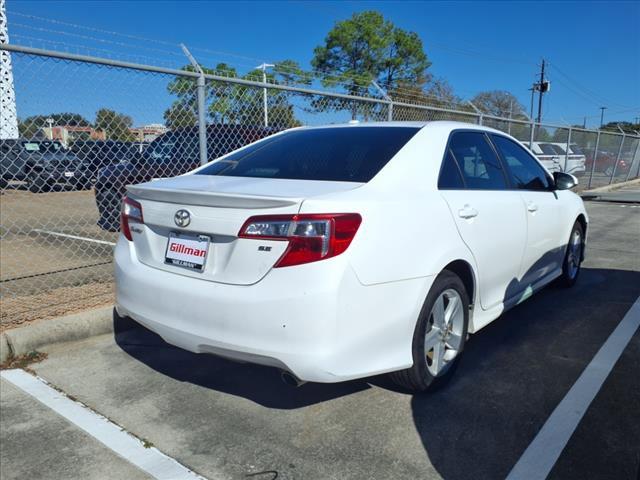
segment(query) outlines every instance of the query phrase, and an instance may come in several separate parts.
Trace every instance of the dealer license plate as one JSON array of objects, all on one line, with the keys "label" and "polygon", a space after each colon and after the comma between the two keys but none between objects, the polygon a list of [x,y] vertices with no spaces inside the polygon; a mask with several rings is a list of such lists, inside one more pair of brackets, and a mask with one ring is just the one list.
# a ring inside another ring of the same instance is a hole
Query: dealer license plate
[{"label": "dealer license plate", "polygon": [[171,232],[169,236],[165,257],[165,263],[186,268],[195,271],[202,272],[204,269],[209,250],[210,238],[205,235],[200,235],[186,234],[175,232]]}]

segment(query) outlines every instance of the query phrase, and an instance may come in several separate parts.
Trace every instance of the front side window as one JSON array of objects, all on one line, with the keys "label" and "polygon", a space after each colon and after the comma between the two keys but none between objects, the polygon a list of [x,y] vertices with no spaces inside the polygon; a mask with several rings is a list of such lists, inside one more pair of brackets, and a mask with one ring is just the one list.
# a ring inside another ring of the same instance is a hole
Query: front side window
[{"label": "front side window", "polygon": [[546,172],[539,164],[526,150],[515,142],[505,137],[498,135],[492,135],[492,139],[503,159],[508,169],[516,188],[524,190],[547,191],[551,189],[551,183]]},{"label": "front side window", "polygon": [[481,132],[454,132],[449,143],[450,151],[457,162],[463,177],[467,189],[488,190],[502,190],[507,188],[505,176],[500,162],[488,141],[485,134]]},{"label": "front side window", "polygon": [[346,127],[300,129],[267,138],[211,164],[197,173],[201,175],[213,175],[308,180],[358,182],[369,182],[387,163],[415,134],[420,129],[413,127],[388,127],[352,126]]}]

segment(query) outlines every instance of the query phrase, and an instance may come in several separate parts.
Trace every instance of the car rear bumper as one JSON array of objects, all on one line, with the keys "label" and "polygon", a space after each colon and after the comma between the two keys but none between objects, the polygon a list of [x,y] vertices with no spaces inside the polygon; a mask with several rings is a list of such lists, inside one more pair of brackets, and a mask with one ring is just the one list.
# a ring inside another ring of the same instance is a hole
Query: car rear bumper
[{"label": "car rear bumper", "polygon": [[257,284],[245,286],[223,284],[170,273],[139,263],[131,244],[121,236],[115,249],[116,307],[120,315],[130,317],[158,334],[167,342],[192,352],[215,354],[233,359],[277,367],[291,372],[302,380],[320,382],[337,382],[407,368],[412,364],[411,345],[417,316],[434,277],[428,277],[368,286],[361,285],[345,258],[339,257],[311,264],[273,270]]}]

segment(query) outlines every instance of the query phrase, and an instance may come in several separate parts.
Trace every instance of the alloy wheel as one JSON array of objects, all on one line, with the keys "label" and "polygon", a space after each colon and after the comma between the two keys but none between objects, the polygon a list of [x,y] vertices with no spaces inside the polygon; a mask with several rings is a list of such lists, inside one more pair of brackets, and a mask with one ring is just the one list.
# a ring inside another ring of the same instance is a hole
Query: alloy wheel
[{"label": "alloy wheel", "polygon": [[425,336],[424,349],[428,371],[435,377],[441,375],[449,368],[459,352],[463,342],[462,334],[464,326],[464,315],[462,298],[455,289],[447,289],[439,295],[434,304],[430,313]]},{"label": "alloy wheel", "polygon": [[572,234],[568,248],[567,259],[567,273],[570,278],[573,279],[575,278],[579,270],[581,256],[582,250],[582,243],[581,234],[579,230],[575,229]]}]

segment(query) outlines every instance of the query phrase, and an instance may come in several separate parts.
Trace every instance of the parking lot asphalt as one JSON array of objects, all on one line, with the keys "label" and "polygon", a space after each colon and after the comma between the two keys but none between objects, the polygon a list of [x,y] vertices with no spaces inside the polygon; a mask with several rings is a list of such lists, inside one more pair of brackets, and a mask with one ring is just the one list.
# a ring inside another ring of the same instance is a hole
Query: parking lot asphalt
[{"label": "parking lot asphalt", "polygon": [[[578,284],[568,291],[551,285],[471,337],[453,381],[440,390],[422,395],[411,395],[397,389],[383,376],[338,384],[307,384],[295,389],[282,383],[276,370],[185,352],[164,343],[158,336],[128,321],[116,324],[116,334],[49,348],[47,361],[32,366],[38,375],[206,478],[325,479],[402,478],[489,479],[505,477],[640,294],[640,205],[589,202],[587,207],[591,220],[586,260]],[[560,456],[549,477],[560,479],[612,478],[637,480],[640,466],[640,334],[637,330]],[[2,382],[2,478],[37,477],[38,470],[44,478],[89,478],[80,470],[48,468],[50,463],[72,464],[76,455],[91,464],[95,472],[103,471],[113,454],[103,446],[81,449],[72,438],[81,433],[59,418],[37,414],[42,408],[35,400],[22,398]],[[38,427],[60,430],[58,442],[38,440]],[[28,421],[28,401],[40,423]],[[58,449],[60,456],[48,456],[44,447]],[[23,459],[30,457],[41,459],[35,468]]]},{"label": "parking lot asphalt", "polygon": [[3,480],[33,478],[74,478],[90,480],[100,480],[105,478],[105,472],[110,472],[110,477],[135,480],[149,478],[149,477],[112,452],[106,449],[96,440],[87,435],[34,399],[5,380],[0,380],[1,401],[0,416],[0,435],[2,447],[0,451],[0,476]]}]

